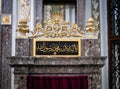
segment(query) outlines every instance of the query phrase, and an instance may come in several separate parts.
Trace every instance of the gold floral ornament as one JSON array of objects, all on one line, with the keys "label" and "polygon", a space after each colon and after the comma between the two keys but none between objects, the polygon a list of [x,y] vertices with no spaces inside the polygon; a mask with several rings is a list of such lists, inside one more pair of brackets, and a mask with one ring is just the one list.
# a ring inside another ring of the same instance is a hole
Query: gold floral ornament
[{"label": "gold floral ornament", "polygon": [[34,31],[29,31],[28,37],[30,38],[34,38],[44,36],[43,32],[44,33],[43,27],[42,29],[42,24],[41,23],[37,23],[34,29]]},{"label": "gold floral ornament", "polygon": [[90,18],[90,20],[89,18],[85,27],[85,31],[87,32],[87,37],[92,38],[98,37],[95,35],[98,35],[98,30],[96,24],[95,26],[95,22],[93,18]]},{"label": "gold floral ornament", "polygon": [[10,25],[11,23],[11,15],[9,14],[2,14],[1,17],[1,24],[4,25]]},{"label": "gold floral ornament", "polygon": [[27,38],[26,33],[29,33],[29,29],[27,25],[27,20],[25,19],[21,19],[23,20],[20,20],[17,30],[16,29],[17,34],[17,38],[26,38],[26,36]]},{"label": "gold floral ornament", "polygon": [[84,32],[82,30],[81,32],[80,26],[79,28],[77,24],[73,24],[71,29],[70,32],[71,36],[77,37],[81,37],[85,38]]},{"label": "gold floral ornament", "polygon": [[25,24],[27,24],[26,20],[24,23],[24,21],[20,21],[19,26],[18,24],[18,29],[17,31],[22,34],[19,35],[26,36],[26,33],[29,32],[27,37],[30,38],[37,38],[41,37],[48,38],[59,38],[68,37],[66,38],[73,37],[79,37],[84,39],[91,38],[97,38],[97,34],[96,36],[98,30],[97,29],[96,24],[95,26],[95,21],[91,18],[88,20],[86,25],[85,30],[81,31],[80,26],[79,28],[77,24],[73,24],[71,28],[69,28],[69,22],[67,22],[63,19],[63,15],[60,13],[53,13],[51,17],[53,19],[44,22],[45,24],[44,28],[43,28],[41,23],[37,23],[34,29],[34,31],[30,31],[28,30],[28,26]]},{"label": "gold floral ornament", "polygon": [[9,17],[7,16],[3,18],[3,22],[5,23],[9,23]]},{"label": "gold floral ornament", "polygon": [[48,22],[45,21],[45,29],[44,27],[43,29],[41,25],[39,29],[37,24],[35,28],[36,31],[32,32],[35,33],[31,36],[28,37],[30,38],[34,38],[43,36],[44,37],[58,38],[59,36],[59,38],[64,37],[85,37],[83,34],[83,33],[80,29],[77,24],[73,24],[72,28],[68,28],[69,22],[67,22],[64,20],[63,19],[63,15],[60,13],[53,13],[51,16],[51,20],[46,21]]}]

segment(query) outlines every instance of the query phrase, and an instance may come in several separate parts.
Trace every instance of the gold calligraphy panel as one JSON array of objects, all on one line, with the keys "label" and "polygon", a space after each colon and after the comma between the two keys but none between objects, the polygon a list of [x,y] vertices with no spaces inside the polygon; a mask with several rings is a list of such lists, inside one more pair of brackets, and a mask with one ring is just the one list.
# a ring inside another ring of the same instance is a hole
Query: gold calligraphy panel
[{"label": "gold calligraphy panel", "polygon": [[51,39],[47,38],[42,38],[44,39],[36,38],[38,39],[34,39],[33,42],[34,46],[33,47],[34,52],[33,50],[33,56],[40,57],[74,57],[81,56],[81,43],[80,39],[66,38],[49,38]]}]

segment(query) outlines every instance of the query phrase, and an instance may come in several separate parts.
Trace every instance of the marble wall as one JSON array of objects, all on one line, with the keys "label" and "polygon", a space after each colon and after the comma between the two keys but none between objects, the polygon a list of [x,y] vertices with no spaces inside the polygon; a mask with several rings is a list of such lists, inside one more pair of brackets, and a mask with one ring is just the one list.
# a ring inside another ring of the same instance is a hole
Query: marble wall
[{"label": "marble wall", "polygon": [[33,49],[33,39],[27,39],[29,38],[23,39],[24,38],[20,39],[21,38],[17,39],[16,40],[16,51],[15,55],[18,56],[32,56],[33,52],[32,49],[33,51],[32,47]]},{"label": "marble wall", "polygon": [[[81,39],[81,56],[96,56],[94,57],[100,56],[100,48],[98,43],[98,39]],[[27,39],[17,38],[16,41],[16,56],[33,56],[33,39]]]},{"label": "marble wall", "polygon": [[[12,27],[11,25],[13,24],[9,25],[4,25],[0,24],[0,89],[11,89],[11,69],[6,58],[6,57],[11,56],[11,46],[12,42],[11,44],[12,40]],[[8,14],[12,15],[12,4],[13,0],[2,0],[2,5],[1,3],[2,7],[2,11],[1,14]]]},{"label": "marble wall", "polygon": [[101,54],[100,53],[99,40],[97,39],[82,39],[81,45],[82,47],[81,48],[82,56],[100,56]]}]

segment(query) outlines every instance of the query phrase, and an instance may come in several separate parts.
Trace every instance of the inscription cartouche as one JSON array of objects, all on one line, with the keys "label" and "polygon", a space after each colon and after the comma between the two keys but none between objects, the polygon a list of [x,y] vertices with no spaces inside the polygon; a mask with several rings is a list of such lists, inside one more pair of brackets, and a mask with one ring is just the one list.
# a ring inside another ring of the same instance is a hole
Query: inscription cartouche
[{"label": "inscription cartouche", "polygon": [[48,40],[43,39],[45,40],[41,39],[34,39],[34,56],[42,57],[45,56],[52,56],[59,57],[60,55],[65,56],[80,56],[80,40],[79,39],[77,40],[73,39],[75,40],[68,39],[70,40],[67,40],[67,41],[63,39],[61,40],[55,39],[57,40],[53,39],[55,40],[47,39]]}]

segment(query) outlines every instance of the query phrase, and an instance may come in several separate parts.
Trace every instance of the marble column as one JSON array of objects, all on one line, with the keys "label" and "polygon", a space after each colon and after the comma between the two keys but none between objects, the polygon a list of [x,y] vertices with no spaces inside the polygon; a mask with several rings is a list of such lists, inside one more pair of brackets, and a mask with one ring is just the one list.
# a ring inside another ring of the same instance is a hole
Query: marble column
[{"label": "marble column", "polygon": [[82,31],[84,29],[85,19],[85,0],[77,0],[77,16],[76,20],[78,25],[81,29]]},{"label": "marble column", "polygon": [[[1,66],[1,70],[2,70],[0,74],[1,74],[0,78],[1,76],[0,83],[1,81],[0,88],[1,89],[11,89],[11,69],[7,60],[6,61],[6,57],[11,56],[11,51],[12,37],[12,24],[10,25],[1,25],[0,34],[1,38],[0,43],[1,48],[0,52],[1,50],[0,55],[0,61],[2,65]],[[12,15],[12,4],[13,0],[2,0],[2,5],[1,3],[2,7],[2,14],[8,14]]]},{"label": "marble column", "polygon": [[[1,49],[2,51],[1,45],[2,41],[1,43],[1,24],[0,26],[0,64],[2,64],[2,58]],[[2,75],[2,65],[0,65],[0,76],[3,76]],[[1,82],[2,78],[0,77],[0,89],[1,89],[1,84],[2,86]]]},{"label": "marble column", "polygon": [[35,12],[34,10],[35,14],[34,17],[35,15],[35,25],[37,22],[41,22],[42,24],[43,20],[43,0],[35,0],[34,3],[35,1],[34,5],[35,3],[34,7],[35,5]]}]

